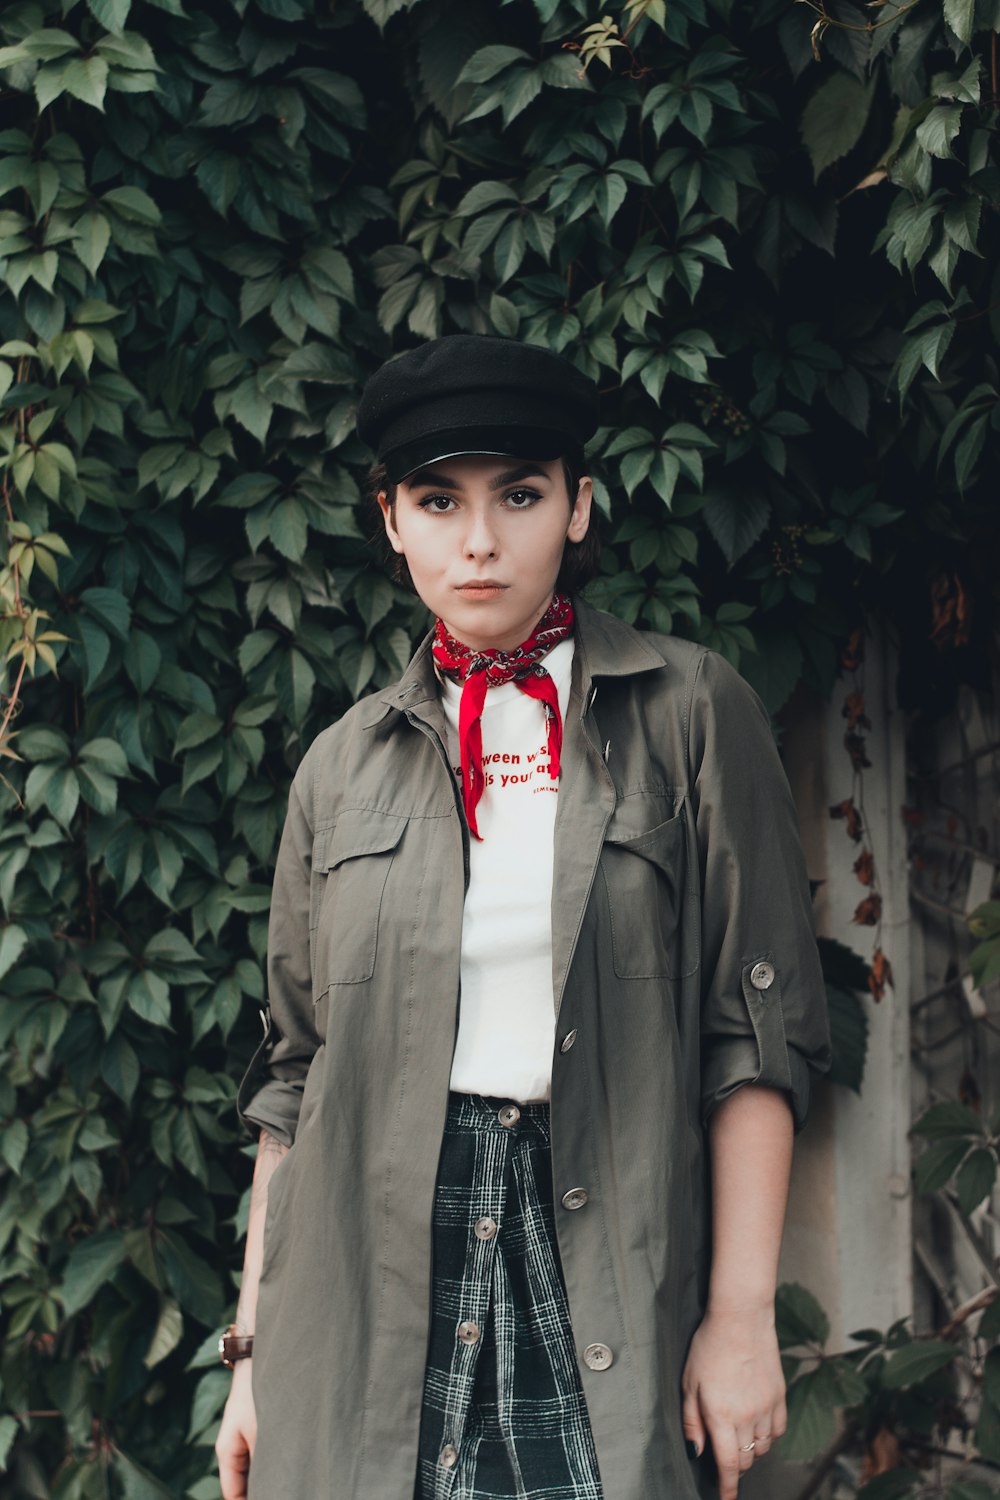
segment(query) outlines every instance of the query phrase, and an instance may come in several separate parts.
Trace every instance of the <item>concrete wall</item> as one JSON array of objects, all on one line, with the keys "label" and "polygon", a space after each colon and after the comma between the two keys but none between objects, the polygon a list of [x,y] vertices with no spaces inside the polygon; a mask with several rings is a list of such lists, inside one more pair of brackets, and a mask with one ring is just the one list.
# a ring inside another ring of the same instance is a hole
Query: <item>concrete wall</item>
[{"label": "concrete wall", "polygon": [[[844,821],[830,819],[829,806],[863,794],[864,812],[883,897],[881,944],[892,964],[895,982],[879,1006],[865,1000],[870,1026],[869,1047],[862,1095],[823,1083],[817,1088],[811,1119],[797,1141],[780,1279],[799,1282],[815,1293],[831,1317],[831,1347],[845,1347],[853,1329],[885,1326],[912,1311],[913,1289],[911,1264],[909,1002],[911,960],[907,857],[901,809],[905,796],[905,724],[893,699],[894,663],[885,641],[868,641],[863,686],[872,729],[867,734],[868,768],[859,793],[844,744],[843,700],[859,683],[845,678],[829,704],[801,691],[784,714],[783,756],[798,809],[810,878],[821,882],[815,901],[818,930],[871,959],[875,930],[852,924],[853,911],[866,892],[852,870],[859,848],[847,837]],[[807,1472],[771,1458],[757,1463],[740,1491],[751,1500],[783,1500],[800,1492]]]}]

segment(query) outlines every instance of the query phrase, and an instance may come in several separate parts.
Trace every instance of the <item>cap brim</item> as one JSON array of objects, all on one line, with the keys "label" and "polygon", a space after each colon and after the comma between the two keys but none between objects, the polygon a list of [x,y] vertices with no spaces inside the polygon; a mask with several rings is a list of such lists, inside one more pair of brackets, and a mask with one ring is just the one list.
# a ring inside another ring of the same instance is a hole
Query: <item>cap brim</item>
[{"label": "cap brim", "polygon": [[579,442],[570,435],[549,429],[526,427],[479,427],[429,434],[386,453],[383,460],[389,482],[395,484],[403,481],[419,469],[451,458],[476,455],[506,457],[528,460],[550,461],[572,453],[579,448]]}]

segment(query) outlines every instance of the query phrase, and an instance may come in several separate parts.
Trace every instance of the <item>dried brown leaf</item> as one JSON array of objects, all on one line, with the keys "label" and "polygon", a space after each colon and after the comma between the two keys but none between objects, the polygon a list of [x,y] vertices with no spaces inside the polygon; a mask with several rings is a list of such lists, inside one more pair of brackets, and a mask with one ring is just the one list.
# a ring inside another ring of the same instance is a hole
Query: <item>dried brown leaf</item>
[{"label": "dried brown leaf", "polygon": [[897,1437],[890,1429],[881,1428],[866,1446],[860,1481],[864,1483],[880,1474],[888,1472],[899,1467],[903,1462],[903,1454]]},{"label": "dried brown leaf", "polygon": [[864,659],[864,638],[863,627],[858,626],[853,630],[841,655],[841,664],[845,671],[856,671]]},{"label": "dried brown leaf", "polygon": [[843,802],[829,807],[829,816],[833,819],[844,819],[847,825],[846,830],[849,837],[855,842],[860,842],[863,830],[860,813],[852,799],[845,799]]},{"label": "dried brown leaf", "polygon": [[851,759],[852,767],[856,772],[871,766],[871,761],[867,758],[865,736],[849,730],[844,737],[844,744]]},{"label": "dried brown leaf", "polygon": [[890,962],[881,948],[877,946],[872,958],[871,970],[868,983],[871,994],[876,1003],[880,1002],[884,996],[886,987],[894,985],[892,970]]},{"label": "dried brown leaf", "polygon": [[859,691],[853,691],[847,695],[842,710],[842,716],[847,718],[849,731],[857,730],[858,726],[871,730],[871,722],[865,714],[865,701],[863,693]]},{"label": "dried brown leaf", "polygon": [[855,924],[869,926],[875,926],[881,918],[882,908],[882,897],[876,892],[872,892],[859,903],[852,919]]}]

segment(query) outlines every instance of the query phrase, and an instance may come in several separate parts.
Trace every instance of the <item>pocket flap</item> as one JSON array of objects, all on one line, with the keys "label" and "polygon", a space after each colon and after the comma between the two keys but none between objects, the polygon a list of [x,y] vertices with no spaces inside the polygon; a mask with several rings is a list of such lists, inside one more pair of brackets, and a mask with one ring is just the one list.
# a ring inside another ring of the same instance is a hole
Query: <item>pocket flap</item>
[{"label": "pocket flap", "polygon": [[328,872],[347,860],[363,856],[392,851],[398,843],[408,819],[404,816],[368,809],[349,809],[340,813],[336,823],[332,828],[318,831],[314,839],[313,868],[316,873]]},{"label": "pocket flap", "polygon": [[637,833],[627,828],[617,829],[612,822],[605,836],[606,844],[613,848],[624,850],[642,857],[666,871],[676,870],[679,846],[683,845],[684,831],[684,817],[679,811],[674,816],[652,828]]}]

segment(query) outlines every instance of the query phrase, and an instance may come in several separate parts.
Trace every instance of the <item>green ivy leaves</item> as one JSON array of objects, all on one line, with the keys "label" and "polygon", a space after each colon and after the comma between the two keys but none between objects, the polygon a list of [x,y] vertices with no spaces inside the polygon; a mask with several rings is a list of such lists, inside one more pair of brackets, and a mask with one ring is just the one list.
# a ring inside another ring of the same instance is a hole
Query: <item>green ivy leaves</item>
[{"label": "green ivy leaves", "polygon": [[[704,481],[702,452],[715,446],[705,433],[691,424],[677,422],[667,429],[659,442],[648,429],[637,427],[628,428],[614,436],[604,449],[604,459],[618,457],[621,481],[630,498],[641,482],[647,481],[666,506],[671,507],[679,478],[683,475],[700,491]],[[669,370],[670,354],[654,354],[648,350],[633,350],[624,363],[633,360],[632,371],[636,370],[659,392]],[[659,361],[660,367],[651,369],[651,360]],[[697,348],[689,342],[688,349]]]},{"label": "green ivy leaves", "polygon": [[[63,95],[67,95],[102,112],[108,88],[129,93],[149,92],[157,87],[156,75],[158,67],[149,44],[142,36],[122,31],[99,38],[92,46],[82,46],[79,38],[56,27],[46,27],[28,35],[16,45],[0,48],[0,69],[13,68],[23,70],[22,76],[31,82],[40,111],[44,111]],[[107,19],[105,24],[123,22],[129,8],[126,3],[122,17],[122,0],[99,0],[97,20]]]},{"label": "green ivy leaves", "polygon": [[969,1215],[989,1196],[996,1180],[1000,1145],[1000,1113],[993,1119],[990,1129],[976,1112],[956,1102],[947,1102],[931,1106],[913,1126],[914,1134],[926,1138],[927,1145],[915,1165],[915,1181],[918,1191],[927,1193],[943,1190],[954,1178],[954,1189],[961,1212]]},{"label": "green ivy leaves", "polygon": [[16,745],[19,754],[34,763],[25,783],[25,799],[30,810],[46,809],[63,828],[69,828],[81,798],[97,812],[107,815],[114,811],[117,800],[117,781],[130,775],[126,756],[115,740],[99,737],[82,744],[75,751],[66,733],[56,727],[32,726],[18,734]]},{"label": "green ivy leaves", "polygon": [[490,45],[478,50],[465,66],[456,81],[458,85],[478,84],[464,119],[467,123],[500,109],[504,126],[510,125],[538,96],[546,88],[590,90],[591,85],[571,56],[558,54],[544,58],[540,63],[521,48],[503,45]]},{"label": "green ivy leaves", "polygon": [[[800,1284],[779,1286],[776,1307],[777,1330],[788,1387],[789,1431],[777,1447],[785,1459],[807,1463],[828,1448],[845,1424],[851,1433],[868,1434],[881,1428],[903,1439],[911,1434],[919,1440],[928,1419],[927,1411],[935,1400],[947,1399],[955,1384],[955,1365],[964,1358],[959,1344],[942,1338],[916,1338],[901,1321],[884,1332],[865,1329],[851,1335],[851,1348],[840,1354],[826,1349],[830,1334],[829,1320],[813,1294]],[[858,1496],[886,1500],[906,1493],[920,1481],[920,1471],[900,1463],[859,1489]],[[992,1353],[984,1361],[989,1370],[987,1404],[993,1399]],[[988,1458],[993,1454],[988,1444],[981,1449]],[[958,1496],[961,1486],[947,1494]]]},{"label": "green ivy leaves", "polygon": [[812,96],[803,113],[801,123],[801,136],[812,161],[814,176],[817,180],[823,171],[849,153],[858,143],[864,131],[874,98],[876,77],[864,82],[848,73],[838,70],[831,74]]}]

